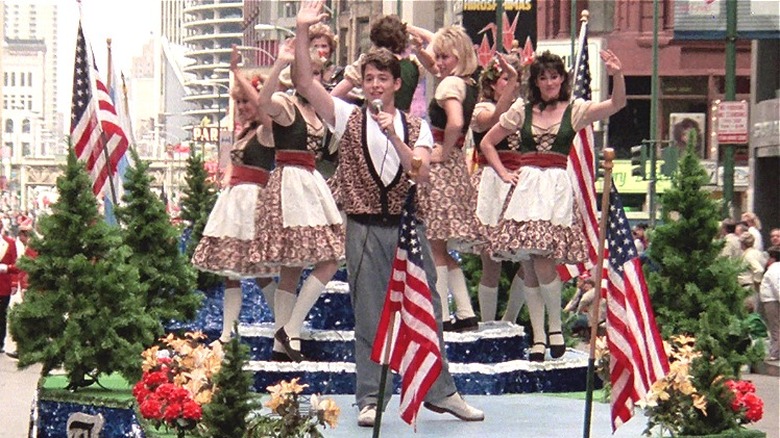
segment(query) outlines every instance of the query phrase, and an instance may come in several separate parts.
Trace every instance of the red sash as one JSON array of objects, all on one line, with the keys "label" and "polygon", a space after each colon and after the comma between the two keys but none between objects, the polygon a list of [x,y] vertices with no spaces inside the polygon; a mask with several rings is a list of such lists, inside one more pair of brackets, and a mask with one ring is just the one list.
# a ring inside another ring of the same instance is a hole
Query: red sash
[{"label": "red sash", "polygon": [[[437,128],[431,128],[433,138],[436,143],[442,144],[444,141],[444,130]],[[463,148],[465,137],[466,136],[462,135],[456,140],[454,147],[461,149]]]},{"label": "red sash", "polygon": [[299,151],[277,150],[275,153],[275,158],[277,166],[284,166],[289,165],[302,167],[310,171],[315,170],[315,158],[313,153],[306,151]]},{"label": "red sash", "polygon": [[[503,151],[498,151],[499,158],[504,167],[511,171],[515,171],[521,167],[528,166],[543,168],[558,168],[565,169],[567,166],[567,157],[557,153],[539,152],[521,153],[510,151]],[[476,162],[479,165],[487,165],[489,164],[483,154],[478,154]]]},{"label": "red sash", "polygon": [[231,172],[231,176],[229,184],[231,187],[236,185],[248,183],[249,184],[255,184],[265,186],[269,179],[269,173],[267,170],[254,167],[239,165],[234,164]]}]

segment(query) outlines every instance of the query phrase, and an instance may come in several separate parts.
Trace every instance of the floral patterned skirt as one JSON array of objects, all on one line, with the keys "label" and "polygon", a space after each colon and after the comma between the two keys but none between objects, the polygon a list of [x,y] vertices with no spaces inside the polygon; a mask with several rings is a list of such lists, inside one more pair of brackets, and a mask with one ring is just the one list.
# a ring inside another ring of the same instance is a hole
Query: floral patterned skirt
[{"label": "floral patterned skirt", "polygon": [[321,175],[315,171],[309,171],[293,166],[284,166],[273,171],[266,188],[265,202],[256,206],[255,216],[262,219],[257,223],[254,251],[245,255],[248,259],[248,263],[265,267],[270,270],[283,266],[295,266],[304,267],[326,260],[340,260],[344,259],[345,243],[344,225],[331,194]]},{"label": "floral patterned skirt", "polygon": [[448,159],[441,163],[431,164],[430,181],[421,191],[419,197],[419,213],[427,228],[427,236],[429,240],[445,240],[456,246],[470,246],[475,243],[485,241],[474,215],[474,210],[476,203],[476,192],[470,180],[467,169],[464,156],[462,150],[456,149],[450,155]]},{"label": "floral patterned skirt", "polygon": [[[575,204],[572,187],[565,169],[542,169],[534,167],[523,167],[520,172],[518,184],[508,188],[503,204],[494,204],[491,208],[502,208],[495,227],[490,227],[489,236],[491,251],[495,259],[516,261],[529,259],[531,255],[539,255],[553,258],[560,263],[577,263],[585,261],[587,256],[587,247],[582,225],[582,220]],[[496,174],[487,168],[483,175],[482,186],[490,185],[488,173]],[[486,212],[481,212],[487,217],[497,217],[486,206]]]},{"label": "floral patterned skirt", "polygon": [[266,187],[254,184],[240,184],[226,189],[221,192],[211,212],[202,237],[192,257],[192,263],[199,270],[210,272],[233,279],[276,276],[278,270],[262,265],[250,263],[248,255],[258,252],[257,225],[264,217],[255,217],[258,211],[257,206],[265,204]]}]

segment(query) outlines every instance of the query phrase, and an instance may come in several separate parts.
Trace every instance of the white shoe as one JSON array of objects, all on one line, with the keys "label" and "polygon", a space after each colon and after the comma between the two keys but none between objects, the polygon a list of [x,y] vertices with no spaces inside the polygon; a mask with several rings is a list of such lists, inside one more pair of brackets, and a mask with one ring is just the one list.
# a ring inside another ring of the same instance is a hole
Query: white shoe
[{"label": "white shoe", "polygon": [[376,414],[376,405],[371,404],[363,407],[360,412],[358,416],[358,426],[363,427],[373,427],[375,422]]},{"label": "white shoe", "polygon": [[455,393],[435,403],[429,402],[424,402],[424,407],[436,413],[448,413],[464,421],[484,421],[484,412],[469,405],[465,401],[460,395],[459,393]]}]

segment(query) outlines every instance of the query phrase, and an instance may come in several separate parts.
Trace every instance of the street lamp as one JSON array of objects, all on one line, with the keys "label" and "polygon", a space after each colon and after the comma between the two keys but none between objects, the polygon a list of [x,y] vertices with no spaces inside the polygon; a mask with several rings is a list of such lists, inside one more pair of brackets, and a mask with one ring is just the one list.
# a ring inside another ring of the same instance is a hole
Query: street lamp
[{"label": "street lamp", "polygon": [[272,63],[276,61],[276,56],[270,52],[264,49],[259,47],[247,46],[237,46],[238,49],[244,51],[255,51],[259,53],[261,53],[267,56],[271,59]]},{"label": "street lamp", "polygon": [[269,31],[273,30],[280,31],[286,34],[291,37],[295,37],[295,32],[294,32],[288,28],[276,25],[260,23],[256,25],[255,24],[254,29],[260,31]]}]

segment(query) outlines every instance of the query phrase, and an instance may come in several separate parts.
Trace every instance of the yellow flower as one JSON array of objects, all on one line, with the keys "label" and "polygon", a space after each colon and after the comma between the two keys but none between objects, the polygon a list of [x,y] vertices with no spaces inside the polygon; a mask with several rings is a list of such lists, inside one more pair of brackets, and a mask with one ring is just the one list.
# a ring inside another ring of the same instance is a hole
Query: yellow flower
[{"label": "yellow flower", "polygon": [[142,352],[143,361],[142,366],[142,371],[146,372],[154,368],[158,365],[157,356],[159,350],[159,346],[154,346]]},{"label": "yellow flower", "polygon": [[300,394],[305,388],[309,386],[308,384],[301,385],[297,384],[300,378],[293,378],[289,383],[285,381],[281,382],[282,387],[285,394],[289,393]]},{"label": "yellow flower", "polygon": [[332,428],[336,428],[337,421],[340,414],[340,409],[335,402],[331,399],[323,399],[317,406],[317,410],[321,412],[323,420]]},{"label": "yellow flower", "polygon": [[281,406],[286,402],[286,398],[278,392],[273,392],[269,401],[265,403],[265,406],[271,409],[275,413],[277,413],[277,409]]},{"label": "yellow flower", "polygon": [[703,396],[698,394],[694,394],[692,395],[693,403],[694,407],[698,409],[707,417],[707,413],[706,409],[707,405],[707,401],[706,396]]},{"label": "yellow flower", "polygon": [[214,393],[210,390],[206,389],[207,390],[202,390],[197,393],[194,397],[194,401],[201,405],[209,404],[212,398],[213,394]]}]

